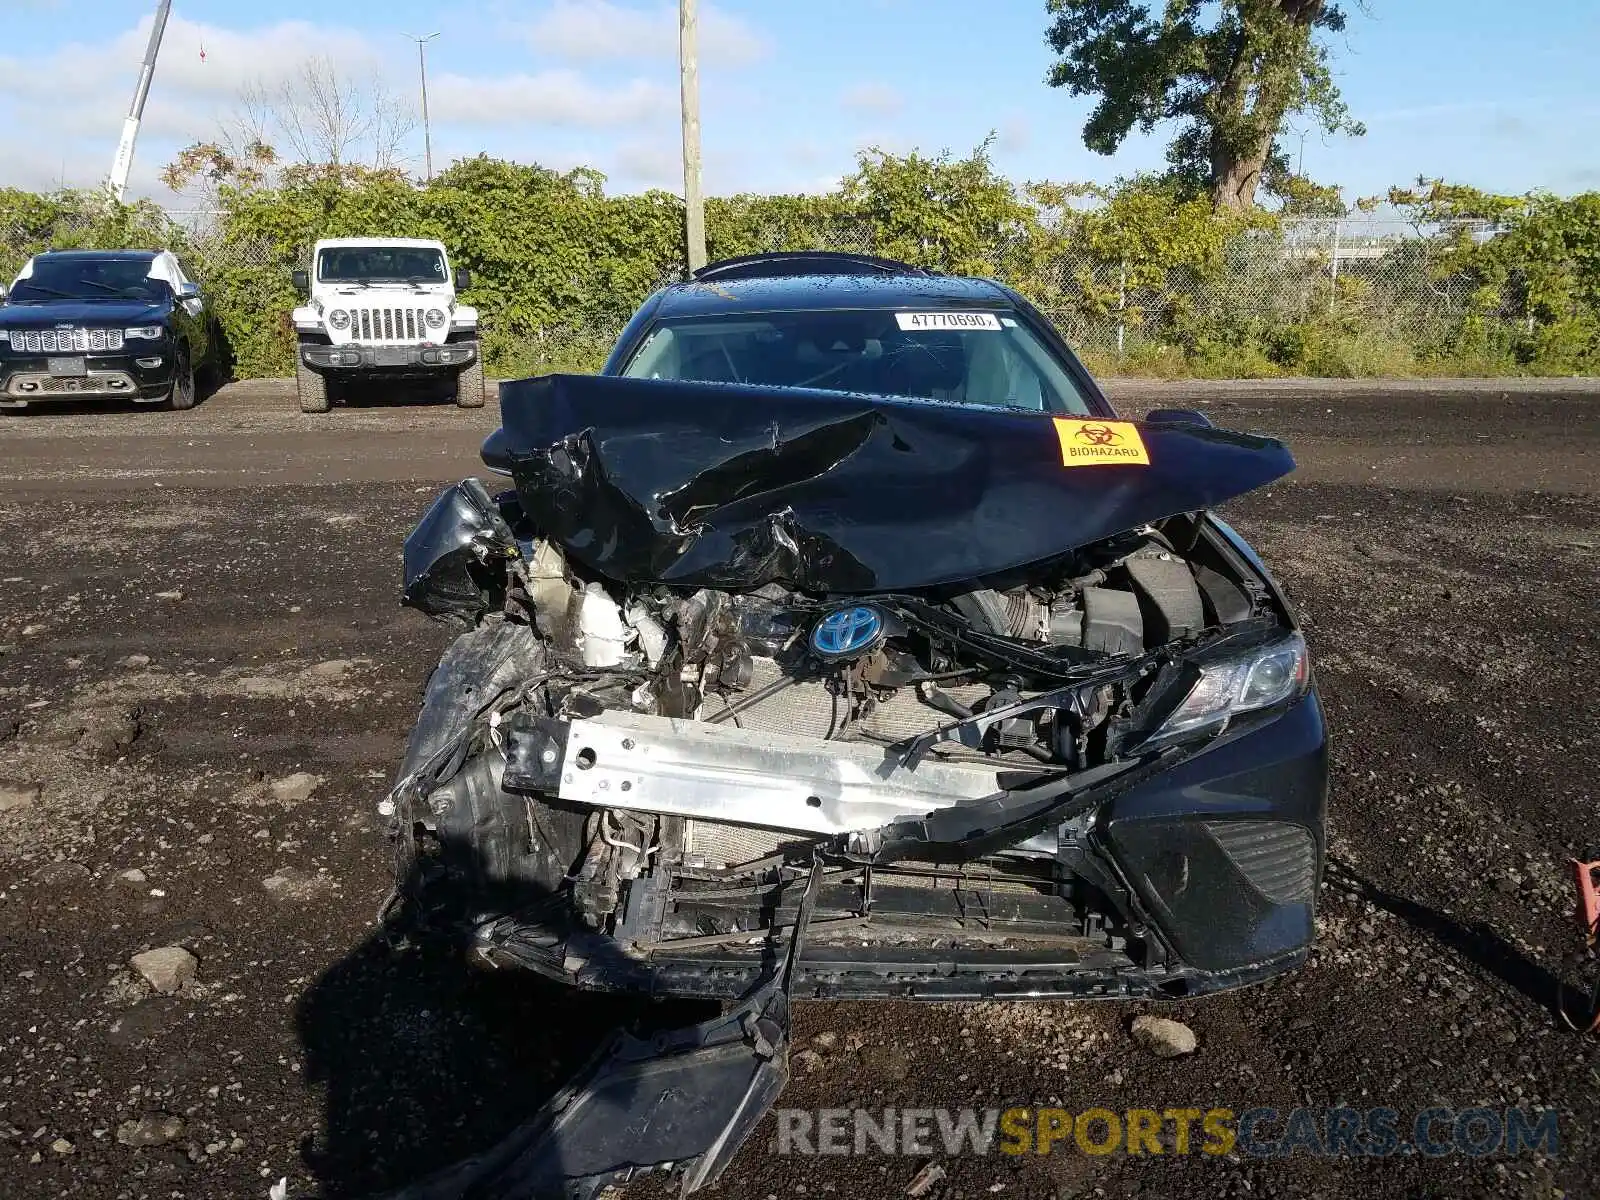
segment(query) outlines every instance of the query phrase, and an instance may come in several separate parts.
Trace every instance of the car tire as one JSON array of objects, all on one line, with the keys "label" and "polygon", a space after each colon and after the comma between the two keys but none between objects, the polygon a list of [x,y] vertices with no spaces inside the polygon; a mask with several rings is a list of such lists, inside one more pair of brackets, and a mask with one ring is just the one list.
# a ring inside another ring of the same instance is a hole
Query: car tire
[{"label": "car tire", "polygon": [[459,373],[456,379],[456,395],[455,400],[458,407],[475,409],[483,407],[485,403],[485,386],[481,358],[475,358],[472,364]]},{"label": "car tire", "polygon": [[190,353],[187,348],[179,348],[176,354],[175,372],[172,389],[164,405],[169,410],[188,410],[194,407],[197,397],[197,388],[195,371]]},{"label": "car tire", "polygon": [[327,413],[330,407],[329,383],[325,376],[309,368],[302,362],[297,362],[296,382],[300,408],[303,413]]}]

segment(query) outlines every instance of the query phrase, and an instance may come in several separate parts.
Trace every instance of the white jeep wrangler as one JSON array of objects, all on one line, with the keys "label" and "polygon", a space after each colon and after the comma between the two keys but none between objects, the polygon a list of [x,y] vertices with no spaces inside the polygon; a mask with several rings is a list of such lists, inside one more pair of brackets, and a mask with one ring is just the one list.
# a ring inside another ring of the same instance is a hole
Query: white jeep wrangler
[{"label": "white jeep wrangler", "polygon": [[355,380],[454,378],[456,404],[465,408],[482,407],[485,397],[476,308],[457,303],[457,294],[469,286],[468,271],[452,268],[442,242],[397,238],[341,238],[320,240],[314,247],[311,272],[295,271],[294,284],[308,302],[292,312],[297,341],[297,386],[302,412],[326,412],[344,384]]}]

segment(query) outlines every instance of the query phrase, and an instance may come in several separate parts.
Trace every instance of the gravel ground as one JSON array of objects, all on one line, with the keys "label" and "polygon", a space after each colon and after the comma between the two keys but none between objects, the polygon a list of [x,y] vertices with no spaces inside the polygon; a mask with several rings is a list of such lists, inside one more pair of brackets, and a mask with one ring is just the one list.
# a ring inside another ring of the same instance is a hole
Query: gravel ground
[{"label": "gravel ground", "polygon": [[[0,418],[0,1195],[8,1197],[261,1197],[283,1175],[293,1196],[354,1196],[442,1164],[515,1126],[634,1006],[509,978],[470,975],[426,949],[388,947],[374,931],[389,875],[374,811],[446,633],[395,605],[401,538],[441,483],[471,472],[495,409],[371,408],[303,418],[282,383],[233,386],[189,414],[79,409]],[[1565,858],[1599,838],[1594,692],[1600,388],[1562,383],[1117,385],[1123,407],[1202,405],[1218,423],[1288,438],[1302,470],[1225,512],[1262,552],[1305,614],[1335,739],[1330,864],[1316,951],[1305,970],[1259,987],[1185,1004],[802,1004],[795,1029],[803,1055],[783,1105],[1212,1107],[1553,1105],[1561,1109],[1559,1158],[1248,1159],[1195,1156],[950,1159],[928,1196],[1593,1195],[1598,1042],[1559,1030],[1549,1009],[1557,977],[1578,968]],[[770,1152],[770,1125],[749,1142],[715,1195],[903,1195],[923,1161],[781,1158]],[[1132,1041],[1128,1023],[1143,1011],[1181,1019],[1198,1037],[1196,1053],[1162,1060]],[[648,1181],[630,1197],[668,1194]]]}]

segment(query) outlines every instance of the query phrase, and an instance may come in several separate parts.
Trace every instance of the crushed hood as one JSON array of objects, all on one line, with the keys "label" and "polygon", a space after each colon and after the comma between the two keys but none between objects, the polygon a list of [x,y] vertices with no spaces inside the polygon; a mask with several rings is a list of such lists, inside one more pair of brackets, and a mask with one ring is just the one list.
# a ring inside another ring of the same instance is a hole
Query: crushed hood
[{"label": "crushed hood", "polygon": [[[587,568],[616,581],[739,589],[781,580],[801,589],[833,593],[911,591],[970,580],[1038,562],[1167,516],[1208,508],[1274,481],[1295,469],[1286,446],[1270,438],[1193,425],[1058,420],[1049,415],[991,407],[803,389],[553,374],[501,386],[502,427],[484,443],[484,460],[510,468],[523,508],[537,527]],[[1097,462],[1068,442],[1101,448],[1142,445],[1147,461]]]}]

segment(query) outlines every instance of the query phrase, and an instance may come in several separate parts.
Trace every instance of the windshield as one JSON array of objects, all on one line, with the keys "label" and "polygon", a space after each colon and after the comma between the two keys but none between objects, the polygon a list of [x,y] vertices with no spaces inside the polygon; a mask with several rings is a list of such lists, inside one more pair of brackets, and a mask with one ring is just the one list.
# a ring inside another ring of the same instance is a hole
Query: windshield
[{"label": "windshield", "polygon": [[169,297],[168,287],[163,281],[151,278],[152,260],[148,258],[122,258],[67,259],[46,257],[33,259],[28,277],[17,279],[8,298],[13,302],[34,302],[64,299],[81,300],[133,300],[156,303]]},{"label": "windshield", "polygon": [[1090,407],[1062,363],[1015,314],[1004,311],[897,312],[890,310],[834,310],[747,314],[667,320],[654,327],[622,372],[625,377],[805,387],[1007,407],[1060,414],[1093,415]]},{"label": "windshield", "polygon": [[406,282],[441,283],[445,281],[445,265],[443,253],[436,249],[414,247],[345,247],[324,249],[319,255],[317,269],[319,280],[323,282]]}]

